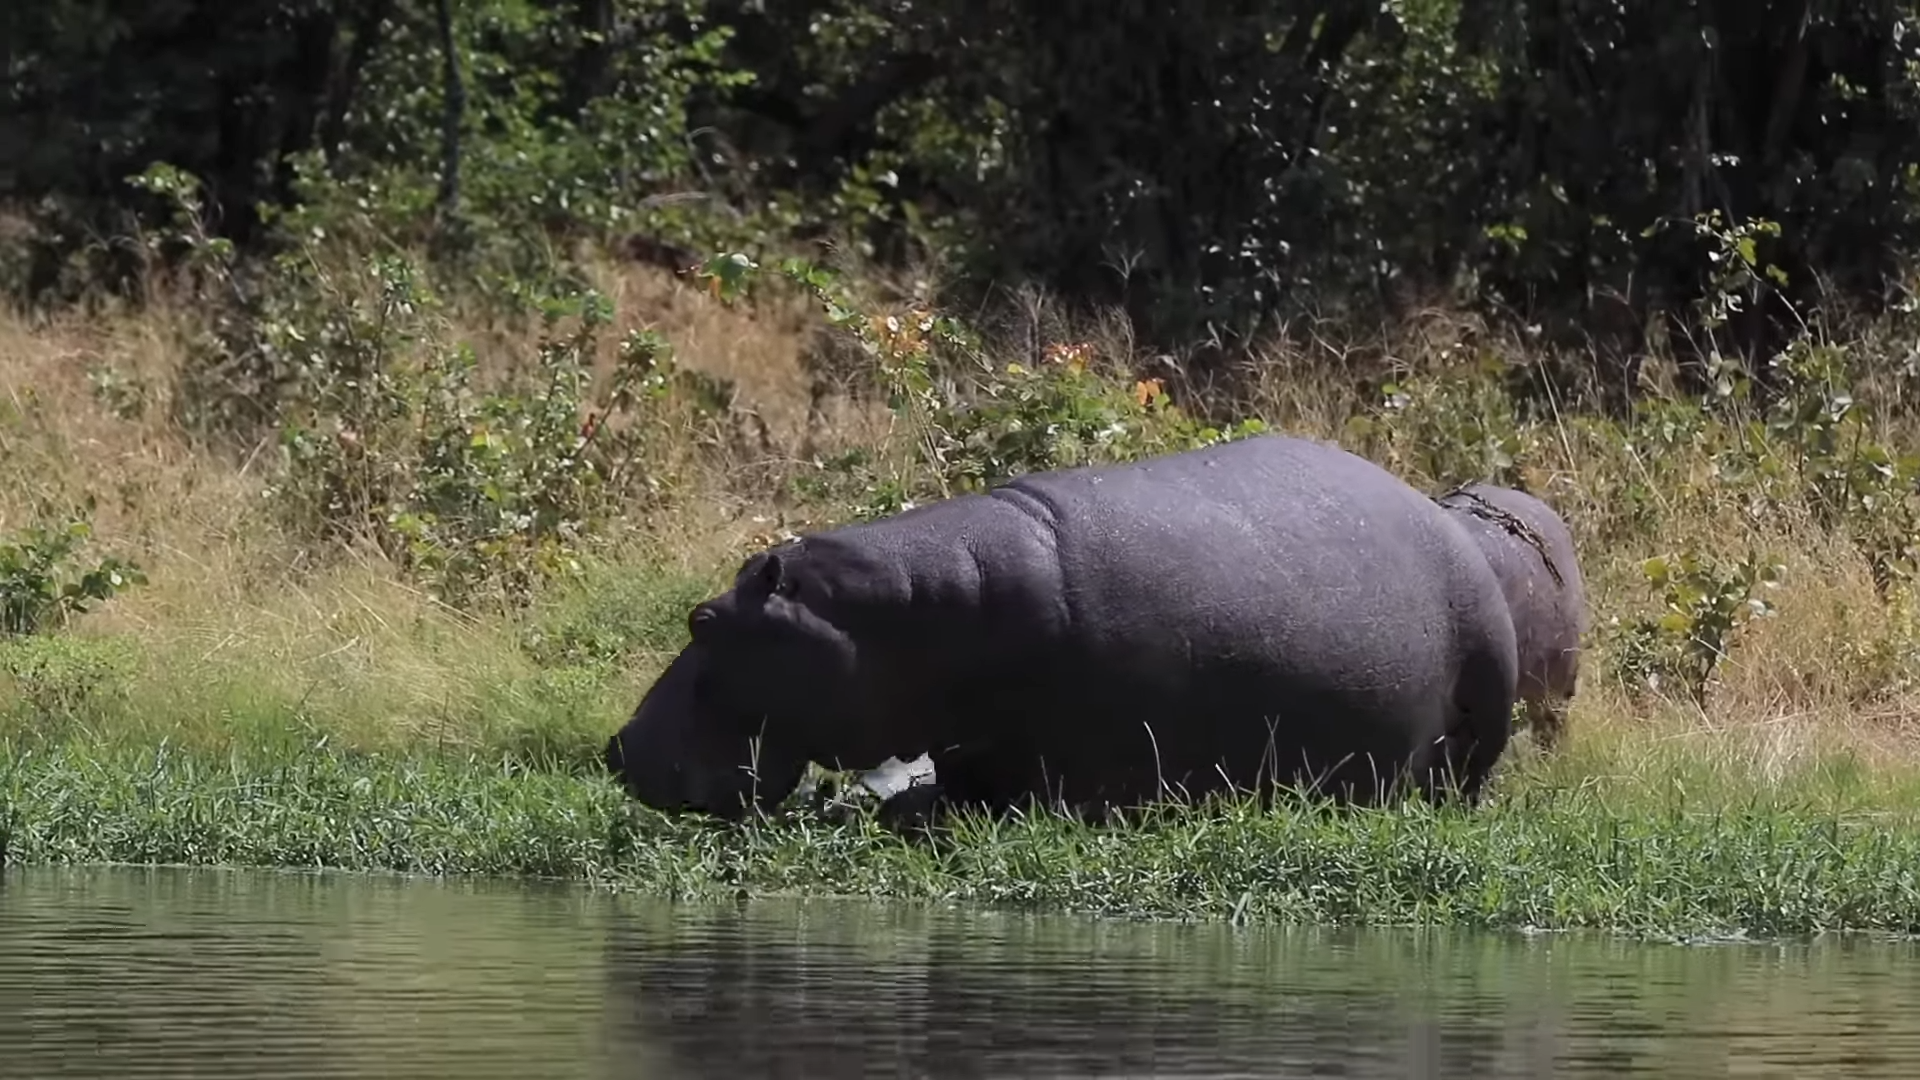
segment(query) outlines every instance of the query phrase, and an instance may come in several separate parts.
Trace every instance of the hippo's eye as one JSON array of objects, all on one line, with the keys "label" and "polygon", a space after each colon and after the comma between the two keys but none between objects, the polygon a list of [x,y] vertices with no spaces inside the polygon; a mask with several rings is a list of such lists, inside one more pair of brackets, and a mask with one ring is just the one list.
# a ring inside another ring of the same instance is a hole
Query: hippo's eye
[{"label": "hippo's eye", "polygon": [[695,607],[689,612],[688,623],[690,637],[701,639],[717,618],[717,613],[709,606],[703,604]]}]

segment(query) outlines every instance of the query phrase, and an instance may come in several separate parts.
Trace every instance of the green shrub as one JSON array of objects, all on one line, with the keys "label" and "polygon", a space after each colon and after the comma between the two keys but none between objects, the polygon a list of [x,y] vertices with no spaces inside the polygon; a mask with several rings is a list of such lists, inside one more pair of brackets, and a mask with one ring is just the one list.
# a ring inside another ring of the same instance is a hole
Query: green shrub
[{"label": "green shrub", "polygon": [[1690,550],[1676,557],[1656,557],[1645,561],[1641,570],[1650,588],[1659,592],[1662,607],[1657,615],[1643,615],[1616,629],[1619,639],[1618,665],[1631,684],[1658,691],[1670,681],[1679,684],[1676,688],[1697,703],[1703,703],[1715,669],[1728,652],[1737,631],[1750,619],[1775,616],[1775,606],[1757,591],[1777,586],[1785,569],[1750,554],[1733,565]]},{"label": "green shrub", "polygon": [[635,331],[621,343],[612,376],[596,388],[593,367],[599,338],[612,316],[611,305],[594,293],[553,299],[541,307],[545,333],[532,362],[492,386],[480,386],[475,353],[421,324],[434,303],[403,261],[387,259],[369,269],[380,290],[376,302],[337,292],[309,324],[286,322],[273,329],[281,347],[301,361],[299,385],[284,413],[285,476],[274,488],[287,518],[302,534],[333,540],[369,538],[450,602],[468,599],[484,586],[521,600],[537,580],[576,570],[579,546],[624,500],[647,492],[643,450],[658,416],[651,407],[669,393],[674,372],[668,343],[651,332]]},{"label": "green shrub", "polygon": [[195,183],[177,170],[159,166],[141,181],[173,198],[173,218],[152,242],[171,236],[200,254],[187,264],[193,294],[222,300],[210,331],[195,341],[195,358],[182,372],[175,398],[184,425],[206,438],[242,447],[275,430],[285,465],[270,488],[276,511],[297,538],[328,546],[369,541],[449,603],[465,602],[485,593],[509,602],[522,602],[537,581],[575,570],[582,545],[611,515],[651,493],[643,452],[664,419],[657,406],[682,379],[668,342],[649,330],[633,330],[619,345],[608,377],[596,378],[596,357],[614,313],[606,297],[559,282],[522,299],[541,327],[534,355],[486,380],[472,345],[453,340],[440,299],[415,261],[394,254],[350,259],[320,245],[305,244],[261,267],[242,268],[227,247],[209,241],[190,196]]},{"label": "green shrub", "polygon": [[1397,470],[1443,487],[1474,480],[1510,486],[1516,481],[1524,448],[1521,424],[1504,383],[1505,361],[1489,351],[1473,359],[1431,372],[1405,372],[1381,385],[1377,405],[1349,421],[1346,432],[1367,451]]},{"label": "green shrub", "polygon": [[0,635],[29,635],[53,629],[127,588],[146,583],[145,575],[136,564],[114,556],[105,556],[89,568],[79,554],[93,534],[89,523],[75,518],[59,528],[33,524],[0,541]]}]

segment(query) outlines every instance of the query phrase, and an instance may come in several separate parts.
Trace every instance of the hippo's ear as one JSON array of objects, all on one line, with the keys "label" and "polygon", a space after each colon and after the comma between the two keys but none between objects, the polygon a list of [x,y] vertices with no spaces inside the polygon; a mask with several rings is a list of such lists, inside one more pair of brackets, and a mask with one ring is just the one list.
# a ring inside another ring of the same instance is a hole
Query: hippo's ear
[{"label": "hippo's ear", "polygon": [[759,566],[752,571],[753,586],[769,595],[793,596],[797,591],[798,583],[786,562],[779,553],[770,551],[761,554]]}]

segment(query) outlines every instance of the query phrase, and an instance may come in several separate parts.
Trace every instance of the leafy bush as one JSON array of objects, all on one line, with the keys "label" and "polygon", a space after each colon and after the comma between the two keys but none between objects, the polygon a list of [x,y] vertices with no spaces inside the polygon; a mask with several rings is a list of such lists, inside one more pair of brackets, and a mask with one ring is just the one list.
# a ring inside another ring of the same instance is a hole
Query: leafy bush
[{"label": "leafy bush", "polygon": [[642,451],[674,376],[670,346],[656,334],[636,330],[620,343],[612,373],[597,387],[594,368],[600,337],[614,314],[605,299],[592,293],[554,298],[542,305],[543,336],[532,362],[483,387],[472,348],[448,343],[428,320],[435,303],[403,260],[385,259],[368,266],[366,280],[379,290],[370,301],[344,289],[331,290],[312,308],[267,329],[273,348],[292,361],[297,375],[283,408],[286,473],[273,490],[287,519],[300,534],[333,541],[370,539],[449,601],[468,599],[482,586],[495,586],[508,598],[523,598],[536,580],[573,569],[578,547],[623,498],[647,492]]},{"label": "leafy bush", "polygon": [[1802,338],[1794,340],[1774,361],[1783,389],[1775,398],[1764,425],[1769,442],[1781,448],[1782,463],[1805,491],[1815,519],[1824,527],[1841,529],[1858,544],[1883,599],[1897,582],[1913,583],[1920,572],[1920,455],[1902,451],[1885,441],[1875,419],[1850,390],[1846,351]]},{"label": "leafy bush", "polygon": [[1696,703],[1703,703],[1715,669],[1727,653],[1739,628],[1752,618],[1772,617],[1777,611],[1757,590],[1777,586],[1784,569],[1750,554],[1730,567],[1710,556],[1688,551],[1676,557],[1654,557],[1641,567],[1649,587],[1660,593],[1660,613],[1639,617],[1614,629],[1620,638],[1619,666],[1630,682],[1658,692],[1670,681]]},{"label": "leafy bush", "polygon": [[342,257],[336,248],[304,244],[260,267],[237,264],[231,247],[209,239],[190,197],[197,182],[178,170],[159,165],[139,181],[172,199],[172,218],[143,242],[184,245],[195,254],[180,264],[188,293],[214,302],[212,328],[192,342],[195,359],[181,373],[174,400],[182,423],[205,438],[244,446],[274,431],[285,465],[269,491],[282,520],[299,538],[330,545],[369,541],[449,602],[464,602],[486,589],[513,603],[524,599],[536,580],[572,570],[581,545],[621,503],[651,492],[642,452],[664,417],[658,407],[682,379],[668,342],[650,330],[633,330],[617,345],[611,371],[599,378],[594,367],[615,312],[604,296],[556,280],[521,301],[541,326],[533,357],[486,373],[472,345],[453,340],[443,306],[417,261],[401,256]]},{"label": "leafy bush", "polygon": [[1477,359],[1432,372],[1407,372],[1381,385],[1377,406],[1348,420],[1347,434],[1391,467],[1443,486],[1474,480],[1505,485],[1515,484],[1524,450],[1521,425],[1504,382],[1505,362],[1487,352]]},{"label": "leafy bush", "polygon": [[31,635],[53,629],[123,590],[147,582],[143,571],[134,563],[109,555],[88,566],[79,553],[93,535],[90,523],[75,518],[59,528],[33,524],[0,541],[0,635],[13,636]]}]

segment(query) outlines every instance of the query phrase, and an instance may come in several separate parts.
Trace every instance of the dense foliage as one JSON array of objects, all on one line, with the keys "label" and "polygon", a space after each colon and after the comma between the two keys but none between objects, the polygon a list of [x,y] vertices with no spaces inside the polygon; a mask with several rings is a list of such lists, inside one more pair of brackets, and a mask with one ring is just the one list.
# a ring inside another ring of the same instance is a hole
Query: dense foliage
[{"label": "dense foliage", "polygon": [[1596,337],[1622,358],[1642,343],[1650,314],[1681,313],[1712,291],[1699,215],[1778,223],[1749,249],[1764,274],[1730,341],[1768,347],[1820,302],[1882,303],[1891,273],[1913,252],[1920,148],[1916,5],[1906,0],[1556,0],[1284,0],[1205,0],[1175,5],[857,0],[195,0],[52,0],[8,6],[0,106],[0,198],[33,207],[42,231],[17,284],[37,292],[131,272],[129,252],[72,260],[126,210],[152,208],[125,178],[163,161],[203,180],[216,232],[247,247],[330,231],[403,241],[429,231],[449,251],[484,249],[488,269],[523,273],[571,237],[629,241],[638,253],[685,263],[728,238],[765,244],[838,235],[880,260],[932,257],[973,290],[1027,280],[1080,300],[1122,303],[1155,341],[1227,340],[1302,310],[1405,303],[1444,289]]}]

